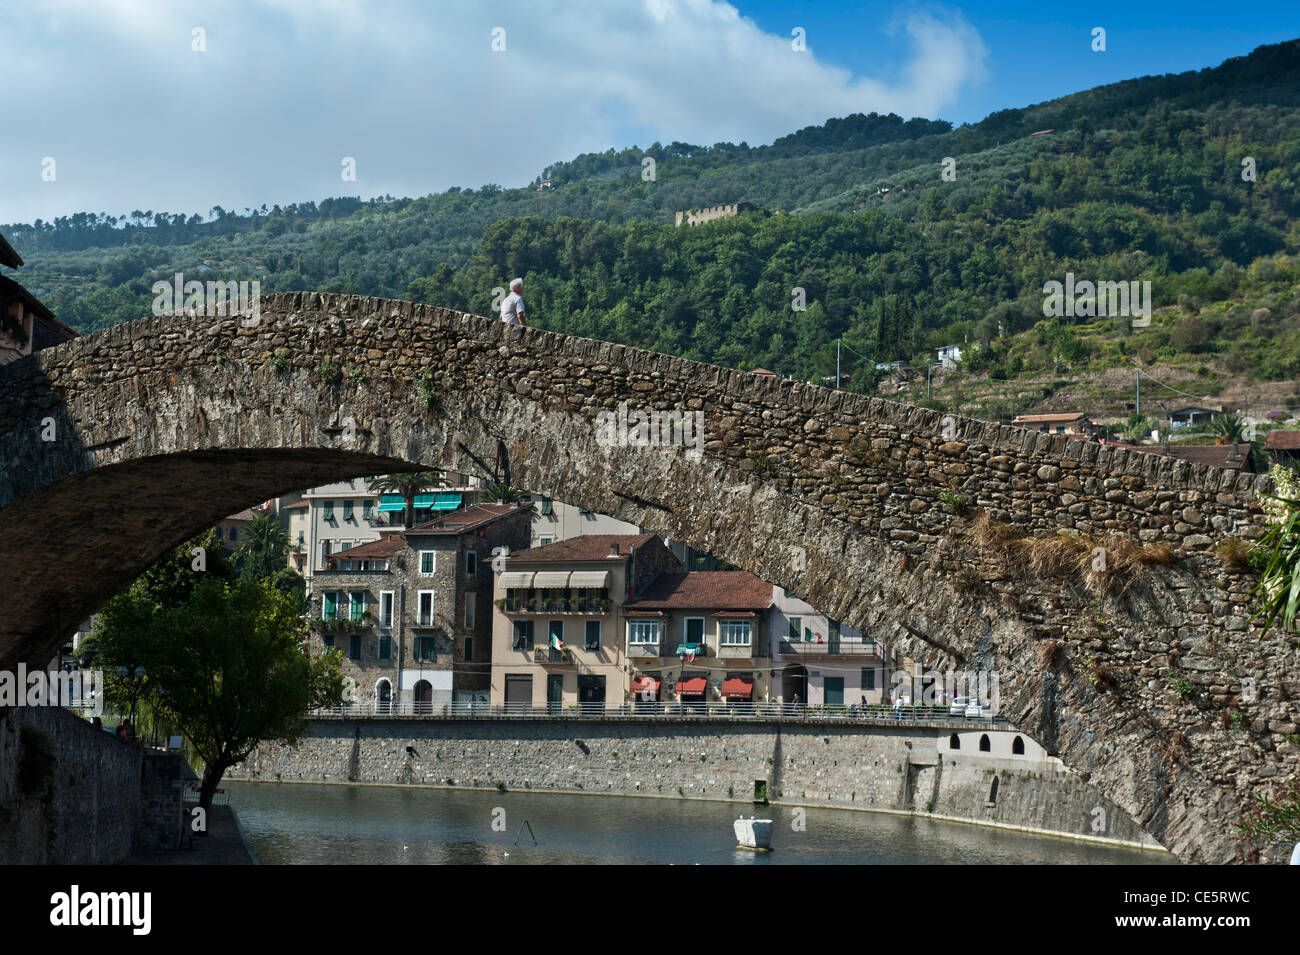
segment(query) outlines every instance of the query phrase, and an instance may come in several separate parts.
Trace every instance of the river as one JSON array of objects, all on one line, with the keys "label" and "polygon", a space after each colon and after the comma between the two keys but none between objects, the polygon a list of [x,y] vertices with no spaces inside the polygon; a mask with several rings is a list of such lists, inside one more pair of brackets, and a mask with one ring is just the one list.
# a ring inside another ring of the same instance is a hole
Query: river
[{"label": "river", "polygon": [[347,785],[229,782],[223,783],[262,864],[1002,864],[1177,864],[1169,854],[899,815],[822,808],[758,807],[757,816],[774,819],[773,853],[757,853],[736,849],[731,821],[751,808],[742,804],[671,799]]}]

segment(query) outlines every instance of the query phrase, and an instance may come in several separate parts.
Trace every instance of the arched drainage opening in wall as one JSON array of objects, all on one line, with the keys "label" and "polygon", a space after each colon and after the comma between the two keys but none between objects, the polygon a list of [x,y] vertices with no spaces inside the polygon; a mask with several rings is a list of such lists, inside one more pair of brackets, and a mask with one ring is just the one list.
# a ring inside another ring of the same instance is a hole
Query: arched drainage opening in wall
[{"label": "arched drainage opening in wall", "polygon": [[982,734],[979,741],[979,751],[984,752],[991,752],[991,747],[990,740],[988,734]]},{"label": "arched drainage opening in wall", "polygon": [[958,734],[954,733],[950,735],[950,749],[955,750],[960,750],[960,740]]},{"label": "arched drainage opening in wall", "polygon": [[1024,743],[1022,737],[1016,736],[1013,741],[1012,746],[1012,755],[1024,755],[1025,751]]},{"label": "arched drainage opening in wall", "polygon": [[768,804],[767,791],[767,784],[766,780],[754,780],[754,788],[753,803],[766,805]]},{"label": "arched drainage opening in wall", "polygon": [[986,804],[987,807],[994,807],[996,803],[1000,781],[998,777],[994,775],[990,788],[988,801]]}]

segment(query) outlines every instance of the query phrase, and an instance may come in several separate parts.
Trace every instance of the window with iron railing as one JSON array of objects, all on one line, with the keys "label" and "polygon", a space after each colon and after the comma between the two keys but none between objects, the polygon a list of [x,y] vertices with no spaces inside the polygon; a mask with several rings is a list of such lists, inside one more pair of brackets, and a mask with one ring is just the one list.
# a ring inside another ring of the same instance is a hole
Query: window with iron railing
[{"label": "window with iron railing", "polygon": [[436,662],[436,641],[434,637],[417,637],[414,642],[414,658],[416,662],[427,662],[432,663]]},{"label": "window with iron railing", "polygon": [[518,651],[531,651],[534,647],[534,620],[514,620],[513,625],[513,632],[512,649]]}]

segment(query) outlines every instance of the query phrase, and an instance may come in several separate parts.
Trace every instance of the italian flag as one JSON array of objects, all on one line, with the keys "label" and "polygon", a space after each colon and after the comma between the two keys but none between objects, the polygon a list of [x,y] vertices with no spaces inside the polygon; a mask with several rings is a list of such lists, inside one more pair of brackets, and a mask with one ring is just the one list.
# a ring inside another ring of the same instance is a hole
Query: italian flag
[{"label": "italian flag", "polygon": [[553,649],[560,650],[566,649],[565,645],[558,635],[554,633],[550,635],[550,645]]}]

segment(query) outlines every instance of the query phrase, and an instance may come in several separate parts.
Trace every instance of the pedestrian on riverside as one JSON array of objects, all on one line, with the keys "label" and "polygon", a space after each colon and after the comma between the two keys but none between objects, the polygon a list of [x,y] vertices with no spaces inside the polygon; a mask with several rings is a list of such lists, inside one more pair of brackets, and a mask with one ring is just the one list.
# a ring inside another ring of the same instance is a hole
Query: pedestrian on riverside
[{"label": "pedestrian on riverside", "polygon": [[133,729],[129,719],[125,718],[119,723],[117,730],[117,734],[120,738],[129,741],[133,738]]},{"label": "pedestrian on riverside", "polygon": [[502,302],[500,309],[500,316],[503,323],[527,327],[523,297],[523,279],[515,278],[510,283],[510,293]]}]

